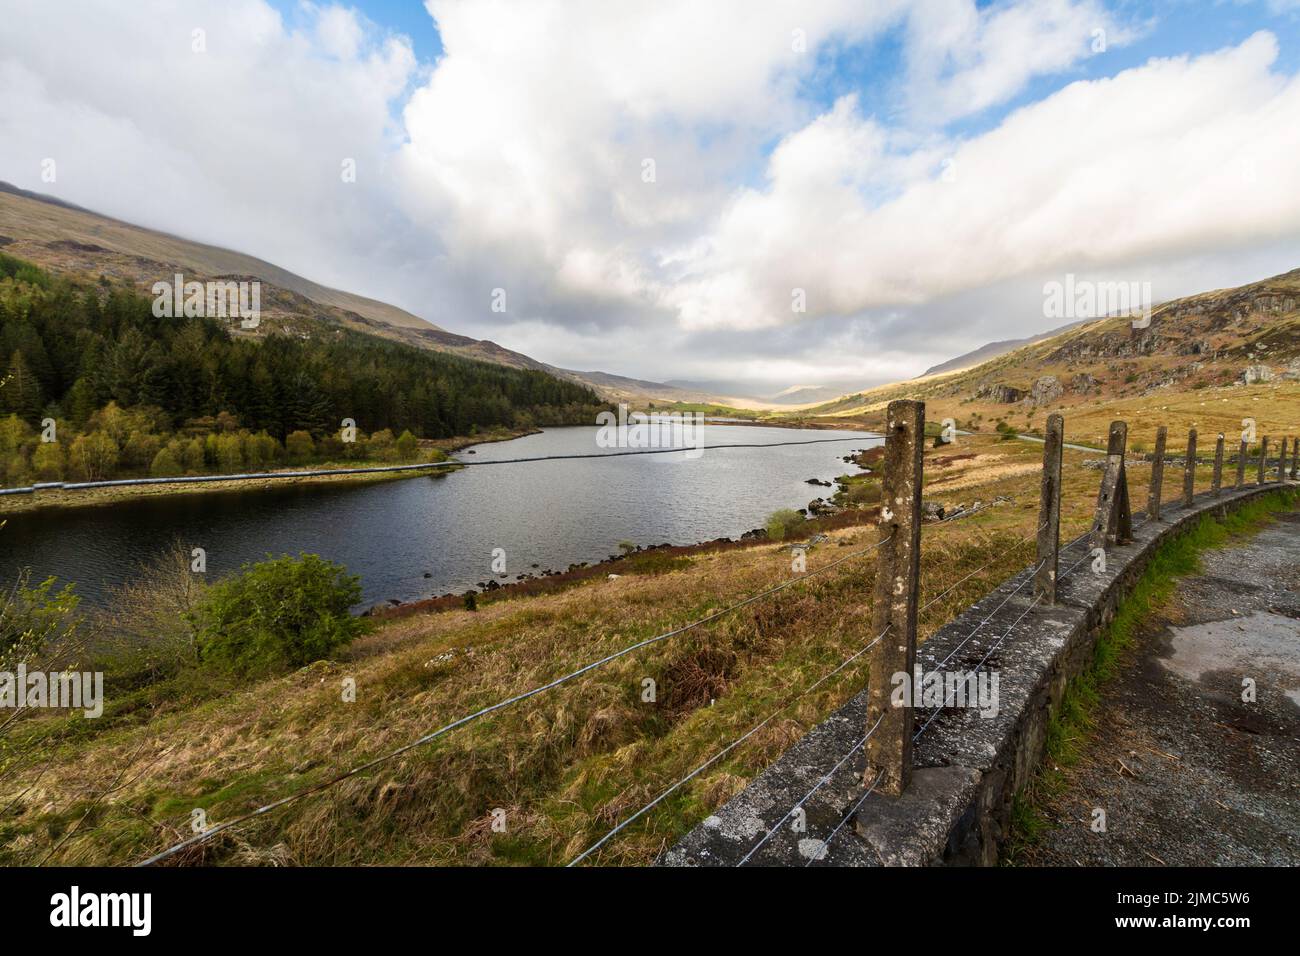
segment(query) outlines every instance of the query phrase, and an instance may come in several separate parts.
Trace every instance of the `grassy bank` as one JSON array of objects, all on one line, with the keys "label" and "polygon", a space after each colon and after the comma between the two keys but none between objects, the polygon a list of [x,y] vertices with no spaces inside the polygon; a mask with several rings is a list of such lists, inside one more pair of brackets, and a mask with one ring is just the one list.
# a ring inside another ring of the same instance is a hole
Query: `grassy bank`
[{"label": "grassy bank", "polygon": [[1017,797],[1013,807],[1013,831],[1003,858],[1011,864],[1049,825],[1040,807],[1065,789],[1068,769],[1076,764],[1100,716],[1101,691],[1124,664],[1144,629],[1167,608],[1181,578],[1200,571],[1200,556],[1204,551],[1230,545],[1234,539],[1249,535],[1268,523],[1274,514],[1295,509],[1300,498],[1294,490],[1285,489],[1247,503],[1222,520],[1206,514],[1193,527],[1161,544],[1131,593],[1097,641],[1090,666],[1068,685],[1059,708],[1049,721],[1045,755],[1034,779]]}]

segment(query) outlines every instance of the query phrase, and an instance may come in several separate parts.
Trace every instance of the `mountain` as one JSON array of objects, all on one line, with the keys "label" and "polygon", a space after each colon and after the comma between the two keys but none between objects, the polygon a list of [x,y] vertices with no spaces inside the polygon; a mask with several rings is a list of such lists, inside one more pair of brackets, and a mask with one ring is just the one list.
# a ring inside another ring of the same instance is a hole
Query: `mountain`
[{"label": "mountain", "polygon": [[817,404],[845,394],[853,389],[855,382],[836,382],[818,385],[793,385],[781,388],[775,383],[758,381],[712,380],[705,381],[669,379],[667,384],[676,388],[702,395],[712,396],[709,400],[739,408],[759,410],[793,409]]},{"label": "mountain", "polygon": [[626,377],[598,371],[578,371],[563,369],[552,369],[553,373],[588,386],[612,401],[637,402],[648,400],[656,402],[723,405],[735,408],[753,408],[766,407],[749,399],[722,394],[714,390],[696,388],[678,383],[661,383]]},{"label": "mountain", "polygon": [[96,273],[133,280],[147,291],[152,282],[178,271],[202,279],[228,275],[253,277],[305,298],[322,307],[335,308],[378,323],[408,329],[444,331],[410,313],[377,300],[325,287],[255,257],[132,225],[48,196],[22,190],[0,181],[0,242],[11,255],[64,271]]},{"label": "mountain", "polygon": [[795,405],[807,405],[825,401],[843,394],[843,389],[830,386],[816,385],[793,385],[773,395],[769,396],[767,400],[778,406]]},{"label": "mountain", "polygon": [[492,342],[451,332],[390,304],[321,285],[256,257],[131,224],[64,201],[0,182],[0,250],[51,270],[90,279],[103,276],[126,281],[148,294],[154,282],[182,273],[187,280],[260,279],[262,323],[256,331],[237,333],[258,336],[274,331],[303,332],[320,322],[360,331],[423,348],[510,367],[542,371],[587,386],[611,401],[718,402],[720,397],[601,372],[582,372],[558,368]]},{"label": "mountain", "polygon": [[1081,320],[1029,337],[988,343],[972,351],[956,357],[927,369],[920,377],[924,378],[933,375],[971,368],[1025,345],[1032,344],[1056,336],[1090,320]]}]

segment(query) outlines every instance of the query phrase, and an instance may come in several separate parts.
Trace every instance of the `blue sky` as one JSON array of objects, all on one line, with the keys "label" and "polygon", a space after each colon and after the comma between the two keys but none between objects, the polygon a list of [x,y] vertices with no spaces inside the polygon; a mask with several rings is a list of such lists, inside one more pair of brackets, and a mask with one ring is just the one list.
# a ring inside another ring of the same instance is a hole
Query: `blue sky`
[{"label": "blue sky", "polygon": [[[947,125],[954,134],[966,135],[990,128],[1015,108],[1038,100],[1074,80],[1109,75],[1141,64],[1151,58],[1201,54],[1236,44],[1262,29],[1300,38],[1300,0],[1157,0],[1153,2],[1120,1],[1108,4],[1120,18],[1142,30],[1139,40],[1120,46],[1111,46],[1105,57],[1085,61],[1067,73],[1036,78],[1012,100]],[[818,51],[819,65],[814,75],[800,86],[802,95],[816,109],[829,109],[836,99],[850,92],[858,95],[861,112],[888,120],[900,113],[899,90],[905,64],[900,26],[866,44],[835,44]],[[421,0],[358,0],[350,5],[380,27],[407,37],[421,63],[431,67],[444,50],[437,26]],[[1300,63],[1300,43],[1283,44],[1278,60],[1279,69],[1292,74]],[[301,0],[273,0],[290,26],[304,22]],[[978,0],[980,10],[998,6],[997,2]]]}]

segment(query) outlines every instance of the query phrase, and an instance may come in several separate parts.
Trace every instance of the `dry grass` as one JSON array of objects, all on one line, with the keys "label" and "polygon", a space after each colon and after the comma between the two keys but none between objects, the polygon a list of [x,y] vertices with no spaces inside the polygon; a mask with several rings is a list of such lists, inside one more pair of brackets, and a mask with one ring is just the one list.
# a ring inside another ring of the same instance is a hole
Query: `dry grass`
[{"label": "dry grass", "polygon": [[[688,567],[663,574],[592,580],[562,592],[395,620],[359,642],[344,660],[316,665],[168,713],[107,715],[98,723],[49,717],[26,721],[14,739],[30,742],[25,770],[1,782],[0,849],[0,863],[36,863],[57,846],[51,863],[130,863],[189,834],[190,812],[203,807],[214,824],[334,775],[494,701],[541,685],[587,662],[710,612],[792,575],[788,551],[762,543],[751,548],[697,555]],[[362,775],[217,837],[180,858],[187,863],[329,864],[561,864],[572,858],[624,818],[822,677],[871,638],[872,559],[868,554],[697,629],[639,650],[559,688],[501,711]],[[924,637],[1033,558],[1041,445],[975,436],[927,455],[927,497],[950,503],[1009,498],[970,518],[925,528],[921,603],[943,594],[920,618]],[[809,695],[796,700],[765,728],[619,835],[593,859],[598,863],[644,864],[738,790],[808,729],[864,685],[865,657]],[[1087,453],[1066,450],[1063,536],[1086,529],[1101,473],[1080,466]],[[858,526],[836,531],[807,558],[813,570],[875,540],[874,528]],[[1131,471],[1135,509],[1145,501],[1145,468]],[[342,702],[343,678],[356,680],[357,702]],[[643,679],[656,680],[657,702],[642,702]],[[491,827],[496,809],[505,810],[505,833]],[[93,803],[121,773],[121,788]]]}]

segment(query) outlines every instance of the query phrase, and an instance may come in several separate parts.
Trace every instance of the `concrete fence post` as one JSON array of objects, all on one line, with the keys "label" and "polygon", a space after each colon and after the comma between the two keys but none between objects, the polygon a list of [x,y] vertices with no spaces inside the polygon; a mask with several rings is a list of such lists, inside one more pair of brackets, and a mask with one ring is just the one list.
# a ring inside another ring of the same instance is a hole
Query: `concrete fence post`
[{"label": "concrete fence post", "polygon": [[1106,468],[1100,489],[1090,542],[1093,548],[1129,543],[1132,539],[1132,522],[1125,464],[1127,437],[1127,424],[1122,421],[1113,421],[1110,427]]},{"label": "concrete fence post", "polygon": [[1225,451],[1225,435],[1221,433],[1217,437],[1216,442],[1215,457],[1212,478],[1212,492],[1214,496],[1220,496],[1222,485],[1222,475]]},{"label": "concrete fence post", "polygon": [[1269,438],[1265,435],[1261,440],[1258,464],[1257,484],[1261,485],[1266,482],[1267,462],[1267,451],[1269,442]]},{"label": "concrete fence post", "polygon": [[914,722],[912,703],[892,707],[893,674],[913,675],[916,653],[925,409],[924,402],[902,400],[889,403],[883,465],[878,560],[874,597],[872,635],[883,634],[870,659],[867,714],[866,779],[879,779],[878,791],[899,796],[911,781]]},{"label": "concrete fence post", "polygon": [[1037,569],[1035,577],[1035,594],[1050,606],[1056,602],[1056,586],[1059,564],[1059,536],[1063,439],[1063,417],[1059,414],[1051,414],[1046,423],[1040,495],[1039,527],[1037,533]]},{"label": "concrete fence post", "polygon": [[1183,503],[1185,507],[1191,507],[1194,501],[1195,487],[1195,475],[1197,448],[1197,440],[1198,434],[1196,429],[1191,429],[1188,434],[1183,483]]},{"label": "concrete fence post", "polygon": [[1244,486],[1245,480],[1245,472],[1248,453],[1248,443],[1243,439],[1240,444],[1237,466],[1237,471],[1235,487],[1238,491]]},{"label": "concrete fence post", "polygon": [[1147,513],[1150,520],[1156,521],[1160,519],[1165,453],[1167,438],[1167,426],[1159,426],[1157,432],[1150,483]]}]

